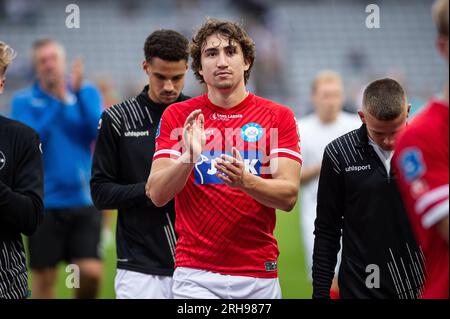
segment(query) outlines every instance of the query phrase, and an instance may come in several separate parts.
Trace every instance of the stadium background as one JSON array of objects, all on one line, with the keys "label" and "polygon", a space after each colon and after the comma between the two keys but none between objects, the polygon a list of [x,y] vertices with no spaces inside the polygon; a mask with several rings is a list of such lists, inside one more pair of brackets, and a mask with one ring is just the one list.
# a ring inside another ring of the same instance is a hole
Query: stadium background
[{"label": "stadium background", "polygon": [[[173,28],[190,38],[194,29],[200,25],[207,16],[240,21],[256,42],[257,57],[248,88],[255,93],[290,106],[300,118],[312,111],[309,99],[310,83],[316,73],[323,69],[332,69],[342,74],[346,87],[345,110],[356,111],[364,84],[377,77],[391,76],[400,81],[406,88],[414,113],[444,83],[449,74],[441,71],[446,67],[434,48],[435,31],[430,14],[431,0],[397,0],[373,1],[349,0],[343,1],[321,0],[317,1],[223,0],[146,0],[108,1],[0,0],[0,40],[5,41],[19,52],[7,75],[8,79],[6,92],[0,99],[0,114],[9,116],[11,96],[16,90],[32,83],[33,79],[30,51],[32,42],[40,37],[50,37],[60,41],[67,49],[68,67],[75,57],[83,57],[86,78],[100,86],[108,104],[130,97],[140,91],[146,79],[141,67],[144,40],[154,29]],[[281,253],[279,261],[280,279],[285,298],[310,298],[311,288],[307,280],[299,224],[299,204],[291,214],[279,213],[276,231]],[[102,249],[105,257],[105,268],[100,298],[114,298],[115,251],[114,240],[103,241]],[[80,9],[80,29],[66,28],[66,5],[76,3]],[[380,9],[380,29],[366,28],[366,5],[376,3]],[[203,89],[189,71],[184,92],[193,96],[201,93]],[[71,291],[65,287],[65,266],[61,264],[57,298],[71,298]],[[110,227],[114,233],[115,221]]]}]

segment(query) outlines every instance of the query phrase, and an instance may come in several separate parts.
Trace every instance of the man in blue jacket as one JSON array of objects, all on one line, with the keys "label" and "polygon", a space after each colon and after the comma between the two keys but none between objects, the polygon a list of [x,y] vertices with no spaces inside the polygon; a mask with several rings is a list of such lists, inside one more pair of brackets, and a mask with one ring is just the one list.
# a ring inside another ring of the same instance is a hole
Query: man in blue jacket
[{"label": "man in blue jacket", "polygon": [[76,298],[95,298],[99,287],[102,269],[98,248],[100,239],[101,215],[93,206],[89,187],[91,160],[91,146],[96,136],[97,126],[101,113],[101,98],[98,90],[91,85],[82,83],[83,77],[83,67],[80,60],[75,61],[70,80],[65,75],[66,62],[64,48],[53,39],[43,39],[35,42],[33,46],[33,62],[37,77],[36,83],[31,87],[17,93],[12,100],[12,117],[34,128],[42,139],[44,166],[44,197],[45,215],[43,223],[39,230],[29,239],[30,261],[32,272],[32,295],[36,298],[53,298],[55,284],[57,277],[57,265],[61,260],[78,265],[79,281],[75,278],[71,282],[76,290]]}]

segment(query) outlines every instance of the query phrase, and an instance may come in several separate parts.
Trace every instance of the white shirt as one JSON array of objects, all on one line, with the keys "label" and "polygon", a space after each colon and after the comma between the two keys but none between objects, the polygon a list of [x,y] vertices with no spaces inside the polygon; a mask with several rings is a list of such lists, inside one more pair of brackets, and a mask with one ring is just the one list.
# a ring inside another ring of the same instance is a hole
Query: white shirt
[{"label": "white shirt", "polygon": [[369,143],[374,149],[380,159],[384,165],[386,169],[387,174],[389,177],[391,166],[391,160],[393,156],[394,152],[395,151],[388,151],[384,150],[369,137]]},{"label": "white shirt", "polygon": [[[355,129],[359,128],[362,124],[359,118],[356,114],[341,112],[333,123],[322,123],[315,113],[298,120],[298,124],[301,141],[301,149],[303,161],[303,167],[305,168],[319,164],[321,164],[324,150],[327,144],[333,140]],[[302,214],[309,216],[310,219],[315,219],[319,176],[301,185],[301,189],[302,195],[300,200],[301,204]]]}]

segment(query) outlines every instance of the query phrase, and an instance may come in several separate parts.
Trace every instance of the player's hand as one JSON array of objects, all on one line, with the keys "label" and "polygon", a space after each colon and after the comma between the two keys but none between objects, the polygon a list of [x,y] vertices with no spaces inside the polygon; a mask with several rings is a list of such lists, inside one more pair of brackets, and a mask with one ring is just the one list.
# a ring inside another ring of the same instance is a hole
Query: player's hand
[{"label": "player's hand", "polygon": [[81,59],[77,58],[73,63],[71,77],[72,75],[71,81],[72,87],[73,89],[76,93],[80,91],[82,82],[83,81],[84,71],[84,67]]},{"label": "player's hand", "polygon": [[246,172],[244,162],[238,150],[234,146],[232,149],[233,157],[222,153],[221,157],[216,159],[215,167],[219,172],[215,174],[218,178],[231,187],[243,187],[246,183],[246,179],[248,172]]},{"label": "player's hand", "polygon": [[199,158],[206,143],[206,136],[204,128],[204,115],[202,114],[200,108],[192,112],[187,118],[184,125],[183,130],[183,136],[184,152],[188,152],[188,161],[191,163],[195,163]]}]

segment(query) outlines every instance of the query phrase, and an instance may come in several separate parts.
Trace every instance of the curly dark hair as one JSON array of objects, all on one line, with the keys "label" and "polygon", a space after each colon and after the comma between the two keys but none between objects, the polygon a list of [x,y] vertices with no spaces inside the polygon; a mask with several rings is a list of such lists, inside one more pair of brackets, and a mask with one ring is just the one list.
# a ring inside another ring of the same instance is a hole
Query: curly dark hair
[{"label": "curly dark hair", "polygon": [[229,39],[229,41],[236,41],[241,47],[245,60],[250,66],[248,70],[244,72],[244,79],[246,84],[248,81],[251,69],[253,65],[256,53],[255,45],[253,41],[239,24],[233,22],[211,18],[208,18],[206,22],[204,23],[193,37],[190,47],[190,54],[192,59],[191,66],[195,76],[201,83],[205,83],[203,77],[199,72],[201,69],[201,56],[208,37],[214,34],[219,34]]},{"label": "curly dark hair", "polygon": [[158,30],[149,35],[146,40],[144,46],[144,53],[146,61],[150,62],[152,58],[156,57],[166,61],[170,61],[175,62],[182,60],[188,61],[189,55],[188,49],[189,45],[188,39],[180,33],[173,30]]}]

